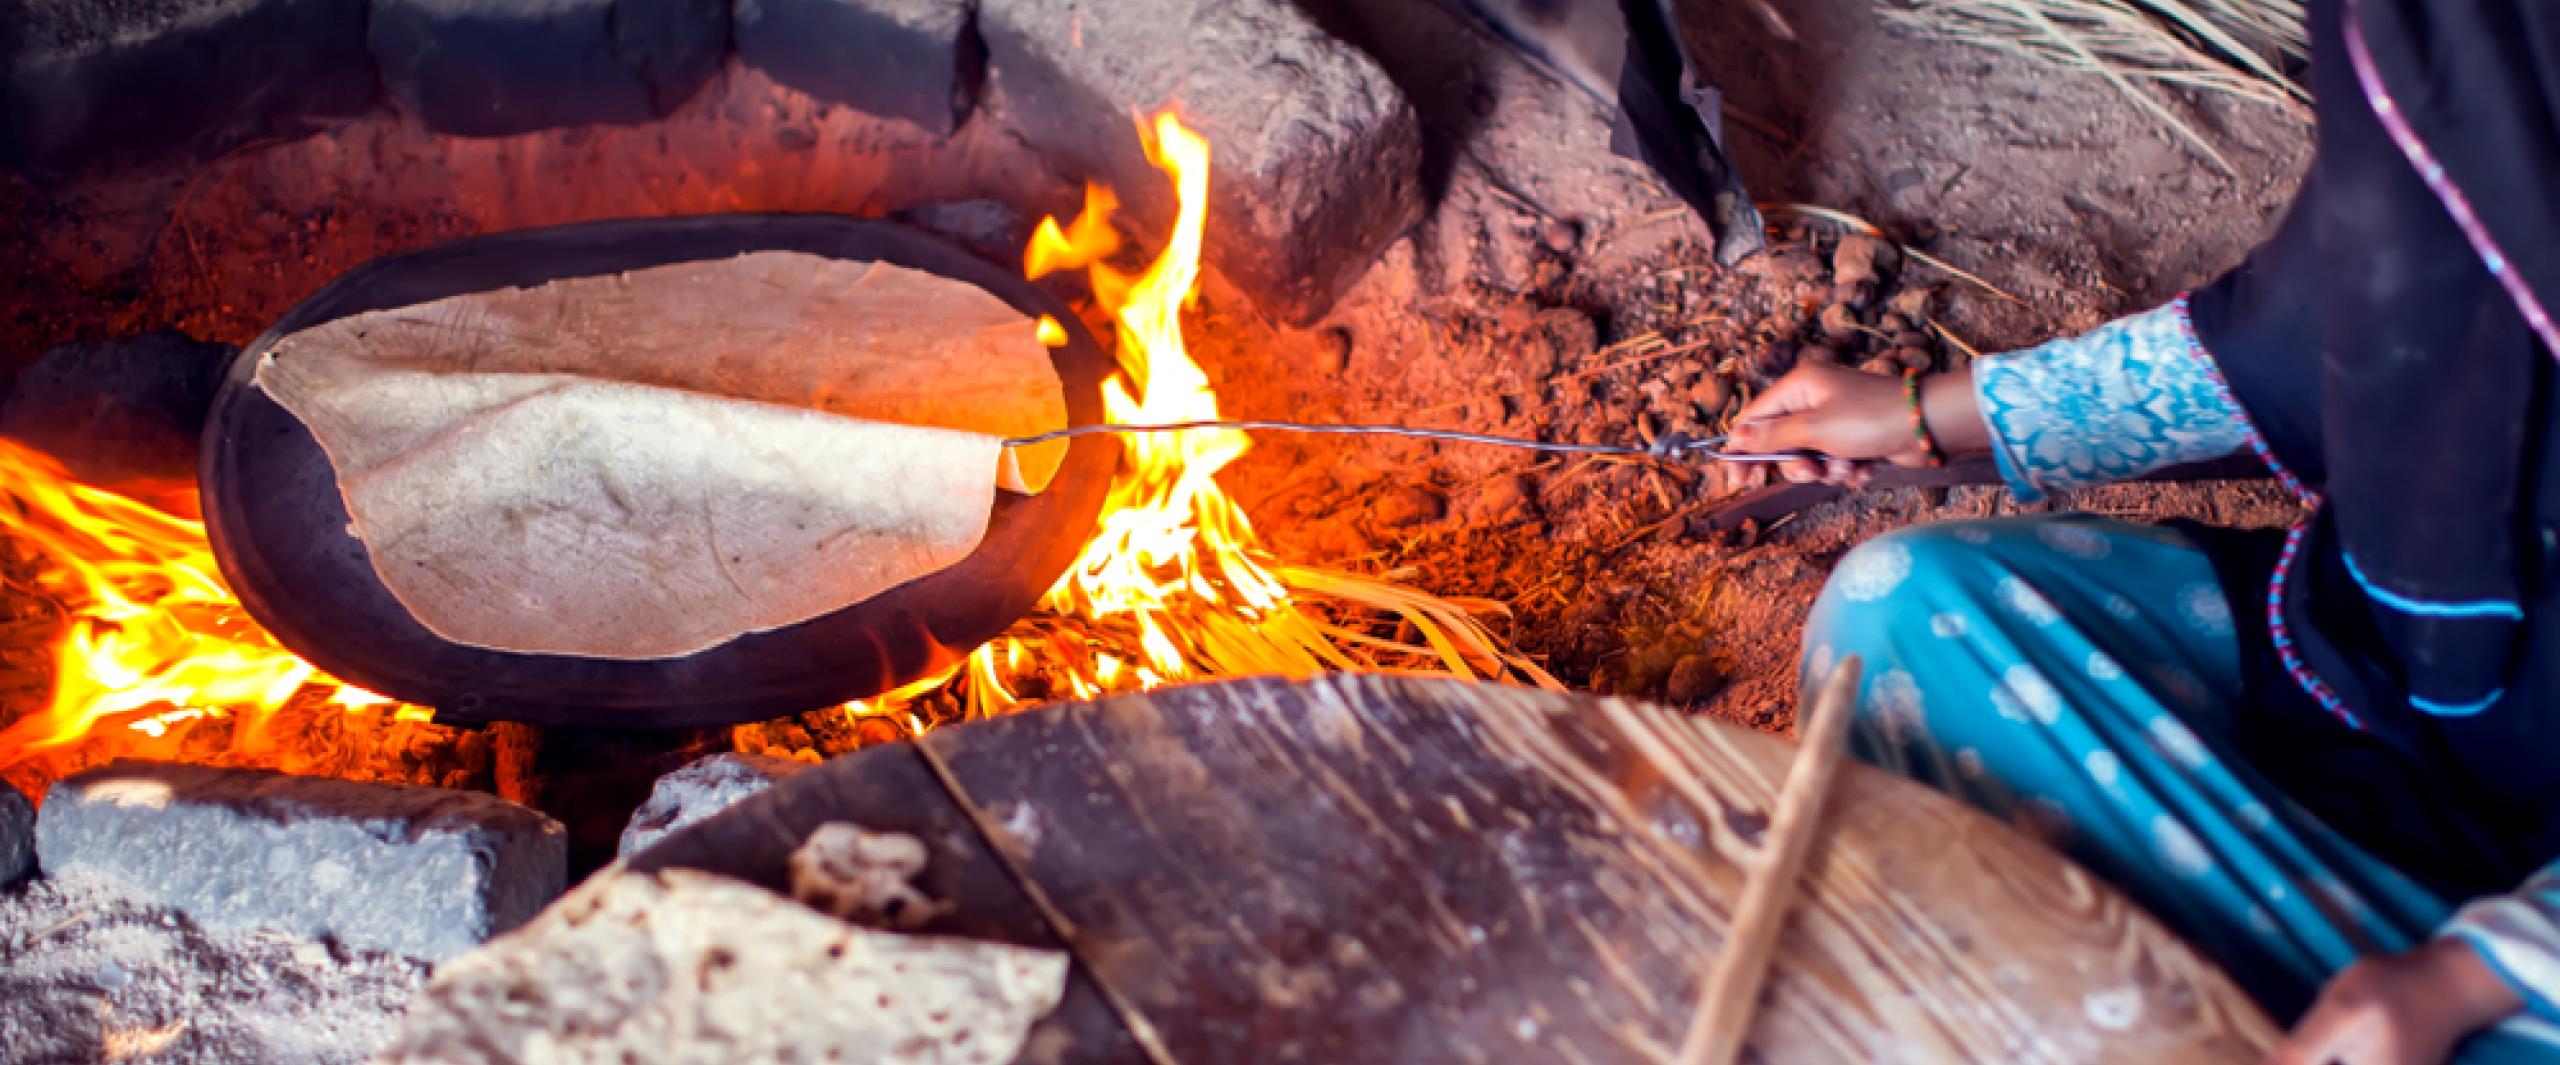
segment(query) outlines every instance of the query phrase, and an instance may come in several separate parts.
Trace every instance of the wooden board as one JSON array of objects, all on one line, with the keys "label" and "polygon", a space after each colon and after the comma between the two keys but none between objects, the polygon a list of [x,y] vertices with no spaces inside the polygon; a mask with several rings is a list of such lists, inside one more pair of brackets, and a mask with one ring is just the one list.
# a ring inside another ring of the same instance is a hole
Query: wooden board
[{"label": "wooden board", "polygon": [[[1199,686],[1052,709],[930,733],[920,747],[1021,874],[1081,963],[1165,1059],[1183,1063],[1663,1062],[1677,1046],[1792,748],[1774,737],[1616,701],[1497,687],[1371,676]],[[1936,793],[1863,767],[1849,767],[1831,804],[1831,843],[1816,859],[1781,946],[1749,1048],[1761,1062],[2255,1062],[2272,1042],[2275,1029],[2219,972],[2085,873],[2038,845]]]}]

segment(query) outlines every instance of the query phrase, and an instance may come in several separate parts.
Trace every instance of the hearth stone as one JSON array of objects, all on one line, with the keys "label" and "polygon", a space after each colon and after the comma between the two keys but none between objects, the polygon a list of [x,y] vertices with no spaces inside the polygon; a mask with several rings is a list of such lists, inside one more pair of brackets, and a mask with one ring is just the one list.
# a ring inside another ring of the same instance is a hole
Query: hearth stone
[{"label": "hearth stone", "polygon": [[812,766],[808,763],[761,755],[725,753],[704,757],[660,778],[653,786],[649,797],[636,811],[621,837],[617,857],[630,858],[667,836],[721,812]]},{"label": "hearth stone", "polygon": [[0,1062],[162,1065],[360,1065],[396,1033],[402,1012],[428,976],[428,965],[395,955],[349,948],[272,930],[210,930],[169,909],[142,902],[101,879],[77,876],[37,877],[0,893]]},{"label": "hearth stone", "polygon": [[1421,216],[1420,135],[1417,116],[1383,69],[1370,58],[1322,30],[1287,0],[1117,0],[1077,3],[1060,0],[980,0],[979,23],[990,53],[990,78],[1015,128],[1034,146],[1114,188],[1142,231],[1161,231],[1174,215],[1175,196],[1166,177],[1147,163],[1132,117],[1170,106],[1213,146],[1206,258],[1269,314],[1301,327],[1317,322],[1378,254]]},{"label": "hearth stone", "polygon": [[200,436],[211,402],[236,349],[164,331],[125,338],[63,345],[49,351],[20,373],[0,407],[0,434],[58,457],[75,476],[93,483],[112,484],[139,477],[192,481],[195,475]]},{"label": "hearth stone", "polygon": [[502,4],[476,0],[370,0],[365,33],[384,85],[399,105],[438,132],[470,136],[504,136],[559,126],[642,123],[665,117],[703,85],[722,63],[731,36],[726,0],[536,0]]},{"label": "hearth stone", "polygon": [[34,812],[30,803],[11,786],[0,782],[0,887],[13,883],[33,868],[35,856],[34,841]]},{"label": "hearth stone", "polygon": [[105,3],[98,0],[26,0],[0,15],[0,164],[55,176],[109,156],[214,155],[259,137],[301,133],[327,119],[360,114],[380,98],[372,64],[364,51],[364,5],[356,0],[155,0],[149,3]]},{"label": "hearth stone", "polygon": [[972,25],[972,5],[966,0],[738,0],[734,11],[736,43],[741,60],[820,100],[852,106],[869,114],[906,119],[936,134],[951,134],[969,115],[984,68],[984,52]]},{"label": "hearth stone", "polygon": [[158,763],[120,762],[55,783],[36,820],[38,861],[47,875],[86,875],[109,881],[140,900],[173,908],[210,928],[269,927],[434,961],[453,956],[530,918],[566,888],[566,837],[561,825],[535,812],[487,795],[443,789],[295,777],[266,772]]}]

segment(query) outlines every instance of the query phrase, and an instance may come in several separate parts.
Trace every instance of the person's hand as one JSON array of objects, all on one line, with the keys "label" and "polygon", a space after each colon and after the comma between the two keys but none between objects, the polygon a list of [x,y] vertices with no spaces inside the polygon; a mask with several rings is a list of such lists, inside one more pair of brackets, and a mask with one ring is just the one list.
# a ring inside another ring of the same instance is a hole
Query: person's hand
[{"label": "person's hand", "polygon": [[2470,946],[2457,940],[2439,939],[2400,954],[2361,960],[2330,980],[2313,1006],[2271,1056],[2268,1065],[2444,1065],[2459,1040],[2522,1009],[2522,1001]]},{"label": "person's hand", "polygon": [[1827,460],[1794,460],[1780,464],[1781,474],[1794,481],[1826,480],[1836,484],[1861,485],[1870,477],[1873,463],[1926,464],[1926,453],[1913,433],[1903,381],[1834,365],[1808,363],[1799,366],[1743,408],[1736,416],[1726,447],[1727,451],[1762,454],[1806,449],[1827,456]]}]

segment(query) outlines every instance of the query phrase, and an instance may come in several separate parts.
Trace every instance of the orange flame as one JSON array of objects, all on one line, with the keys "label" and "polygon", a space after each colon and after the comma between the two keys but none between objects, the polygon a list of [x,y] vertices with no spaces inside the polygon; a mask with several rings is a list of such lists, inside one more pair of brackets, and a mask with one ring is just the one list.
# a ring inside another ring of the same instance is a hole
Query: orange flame
[{"label": "orange flame", "polygon": [[137,731],[156,736],[183,722],[243,710],[262,715],[276,711],[307,684],[331,689],[331,700],[348,707],[379,705],[389,700],[335,682],[275,643],[247,614],[220,578],[202,523],[118,493],[77,483],[53,457],[0,439],[0,531],[36,550],[42,566],[36,589],[67,612],[69,627],[55,646],[55,686],[47,708],[0,731],[0,767],[12,764],[35,750],[75,741],[106,719],[159,710],[130,723]]},{"label": "orange flame", "polygon": [[[915,701],[952,689],[968,717],[1001,713],[1020,701],[1011,679],[1029,672],[1049,680],[1054,695],[1079,699],[1206,676],[1306,675],[1326,670],[1416,668],[1468,677],[1491,676],[1557,686],[1539,667],[1507,652],[1469,615],[1502,611],[1498,604],[1440,599],[1371,578],[1274,563],[1250,523],[1214,478],[1251,444],[1233,430],[1128,435],[1123,466],[1104,507],[1099,530],[1033,617],[974,653],[951,675],[846,707],[854,716],[899,715],[913,722]],[[1105,417],[1122,425],[1217,420],[1221,410],[1207,375],[1186,349],[1181,314],[1195,300],[1206,228],[1211,146],[1166,112],[1139,127],[1149,160],[1173,179],[1179,210],[1164,248],[1142,272],[1128,275],[1105,262],[1123,245],[1108,216],[1118,201],[1106,188],[1088,186],[1084,212],[1066,226],[1044,218],[1025,253],[1025,273],[1035,278],[1060,269],[1085,267],[1095,299],[1117,324],[1115,352],[1123,373],[1105,384]],[[1409,623],[1426,645],[1401,644],[1301,609],[1301,600],[1320,600],[1351,613],[1383,614]]]},{"label": "orange flame", "polygon": [[[850,715],[886,717],[913,735],[950,716],[992,716],[1038,698],[1088,698],[1206,676],[1305,675],[1324,670],[1399,669],[1555,684],[1539,667],[1505,650],[1472,615],[1501,612],[1500,604],[1437,598],[1371,577],[1279,564],[1262,549],[1251,524],[1214,478],[1249,447],[1239,432],[1134,435],[1094,537],[1034,614],[939,674],[845,708]],[[133,733],[158,738],[210,718],[245,713],[248,737],[298,693],[312,688],[349,711],[392,702],[328,677],[275,643],[222,584],[202,523],[128,496],[76,483],[52,457],[0,440],[0,534],[33,547],[42,566],[36,590],[63,609],[69,624],[56,644],[55,687],[47,708],[0,731],[0,769],[119,720]],[[1105,386],[1105,415],[1124,424],[1216,419],[1221,411],[1207,376],[1185,349],[1181,314],[1195,296],[1205,238],[1210,146],[1167,113],[1141,127],[1150,160],[1173,177],[1180,208],[1166,246],[1144,270],[1129,275],[1106,264],[1123,243],[1110,218],[1118,203],[1108,188],[1088,187],[1084,211],[1068,225],[1045,219],[1026,254],[1027,274],[1084,267],[1098,306],[1114,317],[1120,375]],[[392,705],[391,720],[424,721],[424,708]],[[1417,634],[1420,642],[1378,635],[1380,621]],[[1064,341],[1054,321],[1042,330],[1044,343]]]}]

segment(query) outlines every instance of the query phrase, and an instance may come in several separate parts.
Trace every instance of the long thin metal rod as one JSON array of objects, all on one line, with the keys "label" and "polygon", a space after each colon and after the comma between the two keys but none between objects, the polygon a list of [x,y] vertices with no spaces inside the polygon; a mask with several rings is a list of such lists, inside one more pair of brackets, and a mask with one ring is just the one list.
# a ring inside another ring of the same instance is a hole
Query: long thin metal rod
[{"label": "long thin metal rod", "polygon": [[1062,439],[1101,434],[1128,435],[1216,430],[1269,431],[1347,435],[1381,435],[1507,447],[1554,453],[1597,455],[1648,456],[1660,458],[1702,457],[1728,461],[1774,461],[1788,456],[1764,455],[1728,455],[1719,450],[1726,438],[1722,435],[1699,438],[1676,432],[1663,435],[1650,445],[1561,443],[1472,432],[1376,424],[1321,424],[1271,420],[1209,420],[1154,424],[1104,424],[1077,426],[1002,441],[1006,447],[1021,447]]}]

